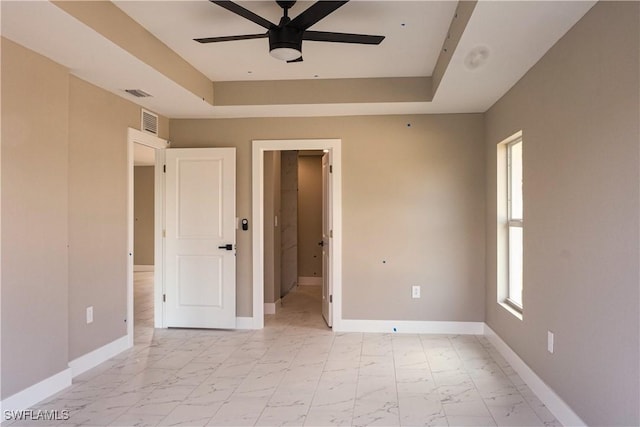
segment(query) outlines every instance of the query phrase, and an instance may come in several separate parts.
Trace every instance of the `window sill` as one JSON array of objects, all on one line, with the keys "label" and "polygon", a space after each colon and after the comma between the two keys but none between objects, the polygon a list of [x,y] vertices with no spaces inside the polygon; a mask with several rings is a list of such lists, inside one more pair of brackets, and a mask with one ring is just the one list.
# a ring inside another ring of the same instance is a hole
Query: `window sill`
[{"label": "window sill", "polygon": [[523,316],[522,312],[517,310],[511,305],[506,301],[502,301],[498,303],[498,304],[507,311],[521,321],[523,320]]}]

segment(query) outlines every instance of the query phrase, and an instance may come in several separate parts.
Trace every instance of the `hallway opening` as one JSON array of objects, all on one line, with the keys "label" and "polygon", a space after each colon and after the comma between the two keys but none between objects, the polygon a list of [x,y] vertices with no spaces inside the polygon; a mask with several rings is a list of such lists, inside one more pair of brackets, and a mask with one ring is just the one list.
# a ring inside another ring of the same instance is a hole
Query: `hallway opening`
[{"label": "hallway opening", "polygon": [[323,291],[325,284],[323,277],[323,265],[328,262],[323,257],[325,246],[323,235],[323,218],[325,214],[323,196],[323,157],[327,154],[322,150],[284,150],[282,151],[266,151],[264,157],[264,315],[274,315],[290,300],[289,295],[295,291],[297,299],[306,299],[307,307],[318,316],[322,318]]}]

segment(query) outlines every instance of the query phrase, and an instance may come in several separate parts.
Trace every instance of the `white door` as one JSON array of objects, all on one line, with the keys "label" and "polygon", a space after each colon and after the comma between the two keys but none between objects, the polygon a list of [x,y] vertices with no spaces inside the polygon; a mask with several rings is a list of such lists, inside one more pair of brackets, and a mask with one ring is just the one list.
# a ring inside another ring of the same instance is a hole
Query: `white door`
[{"label": "white door", "polygon": [[165,262],[165,305],[166,327],[205,328],[235,328],[236,324],[235,193],[235,148],[200,148],[196,149],[166,149]]},{"label": "white door", "polygon": [[331,327],[333,314],[332,307],[332,289],[330,256],[331,246],[331,231],[332,227],[331,222],[331,177],[329,153],[325,153],[322,158],[322,314],[328,326]]}]

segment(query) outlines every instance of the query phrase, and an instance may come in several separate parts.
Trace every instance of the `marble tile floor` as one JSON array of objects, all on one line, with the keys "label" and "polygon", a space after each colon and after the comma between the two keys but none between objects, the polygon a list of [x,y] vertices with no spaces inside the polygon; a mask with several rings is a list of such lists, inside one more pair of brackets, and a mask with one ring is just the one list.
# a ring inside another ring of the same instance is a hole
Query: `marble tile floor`
[{"label": "marble tile floor", "polygon": [[135,275],[135,347],[74,379],[72,386],[35,406],[34,410],[69,410],[69,419],[58,421],[18,421],[1,425],[22,426],[278,426],[557,426],[561,425],[483,336],[396,334],[335,333],[326,327],[320,313],[320,287],[299,287],[285,297],[278,314],[266,316],[264,329],[255,331],[153,329],[152,272]]}]

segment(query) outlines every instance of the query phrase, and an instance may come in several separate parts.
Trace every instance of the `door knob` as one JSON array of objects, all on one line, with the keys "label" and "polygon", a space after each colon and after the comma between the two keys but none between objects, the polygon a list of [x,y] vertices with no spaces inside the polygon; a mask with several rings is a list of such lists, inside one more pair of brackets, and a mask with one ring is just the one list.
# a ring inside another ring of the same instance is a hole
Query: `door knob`
[{"label": "door knob", "polygon": [[233,245],[231,244],[227,244],[225,245],[217,247],[220,249],[225,249],[229,251],[233,250]]}]

